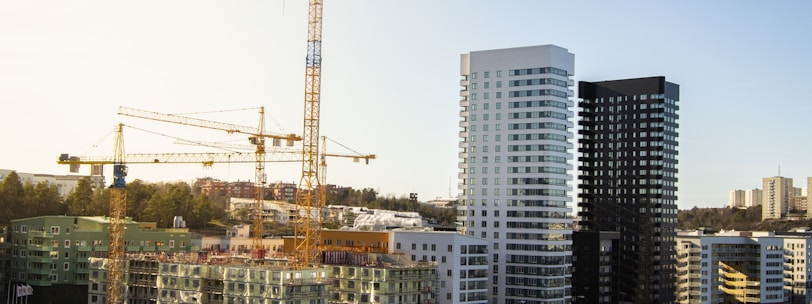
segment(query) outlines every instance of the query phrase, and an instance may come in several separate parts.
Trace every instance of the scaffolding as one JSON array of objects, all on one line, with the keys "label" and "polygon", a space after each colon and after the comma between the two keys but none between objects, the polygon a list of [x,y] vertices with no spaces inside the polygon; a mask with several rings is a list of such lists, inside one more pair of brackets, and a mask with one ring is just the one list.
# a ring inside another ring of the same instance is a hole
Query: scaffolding
[{"label": "scaffolding", "polygon": [[399,254],[382,254],[347,251],[324,251],[322,255],[322,265],[327,268],[328,274],[333,280],[330,287],[328,303],[333,304],[358,303],[378,303],[382,304],[399,303],[435,303],[437,280],[437,264],[433,262],[414,262]]},{"label": "scaffolding", "polygon": [[[243,303],[248,304],[271,303],[277,300],[281,303],[286,303],[292,300],[299,300],[303,303],[309,303],[312,299],[323,304],[326,297],[329,280],[324,269],[313,269],[297,270],[285,265],[270,263],[263,263],[242,259],[233,259],[229,260],[192,258],[188,255],[167,256],[163,255],[140,255],[128,255],[126,266],[128,275],[125,281],[127,303],[139,304],[145,303],[197,304],[220,303]],[[110,264],[108,260],[103,258],[91,258],[91,280],[93,284],[89,287],[90,303],[103,303],[104,291],[97,286],[105,284],[105,273]]]}]

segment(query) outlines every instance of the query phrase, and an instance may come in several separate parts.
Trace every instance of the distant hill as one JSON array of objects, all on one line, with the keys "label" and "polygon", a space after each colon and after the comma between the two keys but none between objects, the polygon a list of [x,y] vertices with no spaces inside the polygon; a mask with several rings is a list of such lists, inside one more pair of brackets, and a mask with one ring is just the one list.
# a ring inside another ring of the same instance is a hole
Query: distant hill
[{"label": "distant hill", "polygon": [[761,205],[745,209],[719,208],[699,208],[695,207],[689,210],[680,210],[678,214],[678,229],[683,229],[692,230],[701,227],[707,227],[716,230],[759,231],[788,231],[797,227],[812,227],[812,220],[773,220],[761,221],[762,211]]}]

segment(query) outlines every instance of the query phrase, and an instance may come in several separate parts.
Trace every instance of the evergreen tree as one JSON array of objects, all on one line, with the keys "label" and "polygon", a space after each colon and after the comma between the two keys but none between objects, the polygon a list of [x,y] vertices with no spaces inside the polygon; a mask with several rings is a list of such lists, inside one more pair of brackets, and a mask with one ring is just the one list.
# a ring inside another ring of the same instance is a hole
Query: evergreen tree
[{"label": "evergreen tree", "polygon": [[94,194],[94,192],[89,178],[86,177],[79,180],[76,188],[73,192],[69,194],[65,200],[68,215],[77,216],[86,216],[97,215],[92,209],[92,205]]},{"label": "evergreen tree", "polygon": [[27,184],[24,187],[25,193],[24,198],[26,214],[20,217],[32,217],[50,215],[64,215],[67,209],[62,198],[59,194],[56,186],[46,182],[41,182],[35,185]]},{"label": "evergreen tree", "polygon": [[12,219],[17,219],[19,214],[22,213],[23,192],[23,186],[19,176],[14,170],[7,176],[6,176],[0,185],[0,225],[9,226]]}]

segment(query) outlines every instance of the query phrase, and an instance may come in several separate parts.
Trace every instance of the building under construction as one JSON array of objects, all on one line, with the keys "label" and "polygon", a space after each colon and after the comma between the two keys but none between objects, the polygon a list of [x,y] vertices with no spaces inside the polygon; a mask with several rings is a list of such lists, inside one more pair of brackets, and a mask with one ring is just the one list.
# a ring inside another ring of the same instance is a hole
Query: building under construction
[{"label": "building under construction", "polygon": [[[434,288],[437,284],[436,263],[428,262],[413,262],[402,255],[361,252],[346,250],[342,251],[325,251],[321,253],[322,268],[293,269],[283,261],[264,260],[260,262],[243,258],[208,256],[196,254],[177,254],[172,256],[157,254],[132,254],[127,257],[124,283],[126,290],[124,297],[129,304],[163,303],[227,303],[231,304],[354,303],[413,303],[417,304],[434,303]],[[104,258],[90,258],[90,283],[88,287],[88,303],[105,303],[108,260]]]},{"label": "building under construction", "polygon": [[[262,264],[244,259],[209,257],[202,258],[197,254],[172,256],[158,255],[131,255],[127,257],[125,283],[126,291],[124,297],[127,303],[134,304],[157,303],[214,303],[249,304],[326,303],[329,280],[326,276],[326,270],[317,268],[295,270],[280,264],[269,262]],[[91,258],[90,265],[89,303],[105,303],[106,275],[109,260],[102,258]]]},{"label": "building under construction", "polygon": [[435,303],[435,289],[437,285],[436,262],[415,262],[399,254],[383,254],[347,251],[323,251],[322,256],[322,264],[327,270],[328,275],[331,279],[331,285],[328,289],[329,297],[327,303],[334,304],[363,303],[379,303],[383,304],[404,303]]}]

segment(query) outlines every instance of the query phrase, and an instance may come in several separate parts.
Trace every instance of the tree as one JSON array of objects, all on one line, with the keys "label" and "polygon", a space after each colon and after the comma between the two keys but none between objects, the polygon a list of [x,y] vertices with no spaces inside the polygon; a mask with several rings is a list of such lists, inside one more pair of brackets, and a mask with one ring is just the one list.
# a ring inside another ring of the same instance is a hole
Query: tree
[{"label": "tree", "polygon": [[18,218],[23,197],[23,186],[19,176],[14,170],[8,175],[6,176],[0,185],[0,225],[4,225],[6,226],[10,225],[11,220]]},{"label": "tree", "polygon": [[214,219],[215,213],[214,208],[206,195],[196,195],[191,201],[191,214],[190,218],[186,220],[189,228],[205,228],[208,222]]},{"label": "tree", "polygon": [[68,215],[77,216],[87,216],[94,215],[91,205],[93,201],[94,193],[89,177],[86,177],[79,180],[77,186],[72,193],[69,194],[65,201]]},{"label": "tree", "polygon": [[56,186],[46,182],[41,182],[35,185],[27,184],[24,187],[25,191],[24,200],[24,207],[28,212],[22,217],[30,217],[50,215],[63,215],[66,213],[67,209],[63,199],[59,194]]},{"label": "tree", "polygon": [[177,183],[156,185],[156,191],[147,203],[145,210],[145,216],[144,220],[157,222],[160,227],[169,227],[173,221],[174,216],[184,216],[184,218],[190,218],[192,214],[191,209],[191,205],[192,197],[190,185],[182,182]]},{"label": "tree", "polygon": [[151,184],[147,184],[140,180],[137,179],[127,184],[127,214],[132,217],[136,221],[142,221],[145,215],[145,210],[149,201],[155,193],[155,187]]}]

